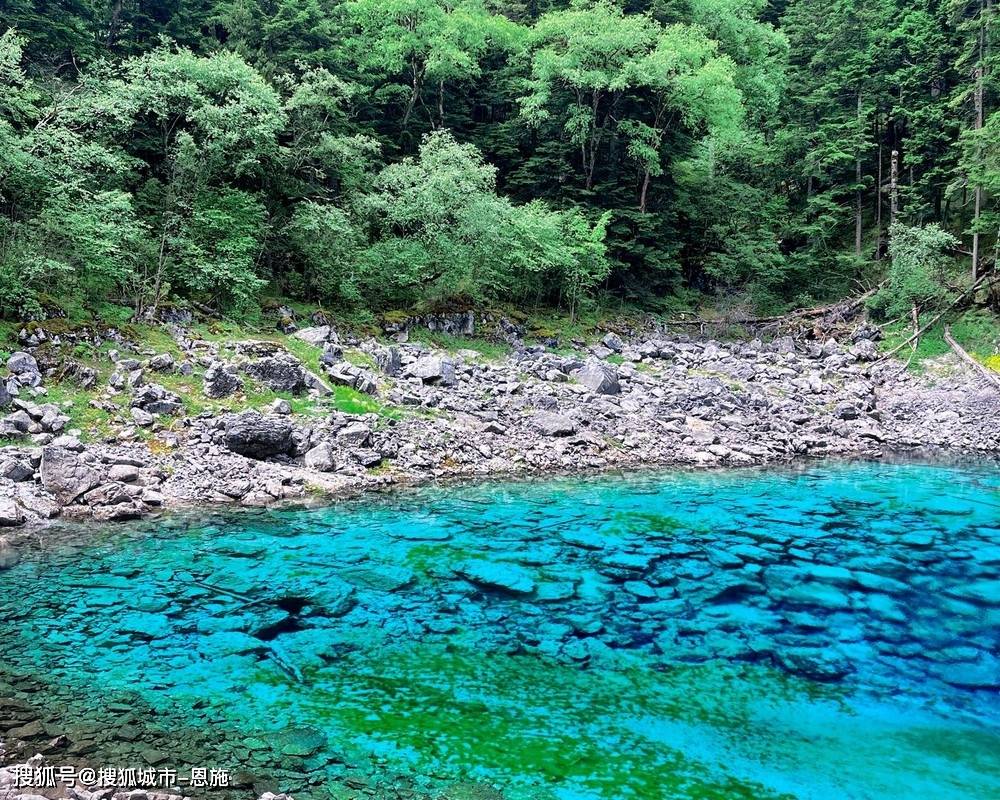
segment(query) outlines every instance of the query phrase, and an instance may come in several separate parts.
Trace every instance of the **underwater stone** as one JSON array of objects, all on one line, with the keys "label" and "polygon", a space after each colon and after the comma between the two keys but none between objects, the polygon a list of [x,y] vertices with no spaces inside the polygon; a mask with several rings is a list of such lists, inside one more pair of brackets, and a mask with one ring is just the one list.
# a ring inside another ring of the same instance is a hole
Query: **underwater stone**
[{"label": "underwater stone", "polygon": [[784,591],[779,597],[787,602],[798,604],[815,606],[832,609],[845,609],[850,608],[850,597],[834,587],[824,584],[805,583]]},{"label": "underwater stone", "polygon": [[947,683],[964,688],[979,689],[1000,689],[1000,660],[991,654],[984,654],[983,658],[975,663],[966,663],[945,665],[939,671],[939,677]]},{"label": "underwater stone", "polygon": [[816,564],[808,567],[805,571],[812,579],[823,583],[827,583],[837,585],[850,585],[854,583],[854,577],[850,571],[842,567],[833,566],[822,564]]},{"label": "underwater stone", "polygon": [[164,615],[142,612],[136,612],[123,615],[117,628],[124,633],[137,635],[154,639],[165,636],[170,630],[169,622]]},{"label": "underwater stone", "polygon": [[648,584],[642,581],[626,581],[624,584],[624,590],[641,600],[649,600],[654,599],[658,596],[655,590]]},{"label": "underwater stone", "polygon": [[824,649],[789,648],[778,651],[778,657],[782,665],[790,672],[813,680],[826,682],[839,680],[852,671],[852,667],[848,659],[841,653],[835,650]]},{"label": "underwater stone", "polygon": [[498,563],[482,560],[471,560],[465,562],[454,570],[457,574],[473,583],[482,587],[501,590],[517,594],[531,594],[535,589],[535,582],[527,571],[510,564]]},{"label": "underwater stone", "polygon": [[416,579],[413,571],[406,568],[393,565],[368,565],[366,566],[349,568],[343,572],[344,577],[348,580],[365,588],[386,592],[395,592],[408,586]]},{"label": "underwater stone", "polygon": [[1000,606],[1000,579],[995,580],[984,580],[965,585],[960,585],[947,590],[949,594],[983,604],[994,606]]}]

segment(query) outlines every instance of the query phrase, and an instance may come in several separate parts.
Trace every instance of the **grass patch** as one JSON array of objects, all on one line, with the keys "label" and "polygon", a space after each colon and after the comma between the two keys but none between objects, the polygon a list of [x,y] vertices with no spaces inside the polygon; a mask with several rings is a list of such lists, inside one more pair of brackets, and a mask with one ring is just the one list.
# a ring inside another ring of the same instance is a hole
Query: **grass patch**
[{"label": "grass patch", "polygon": [[91,403],[93,396],[91,392],[67,383],[54,383],[46,387],[47,392],[45,396],[37,399],[37,402],[56,404],[70,419],[67,429],[80,429],[82,440],[91,440],[108,438],[114,436],[112,421],[115,414],[124,411],[117,405],[114,412],[97,407]]},{"label": "grass patch", "polygon": [[511,349],[507,343],[491,341],[483,338],[460,336],[438,331],[432,331],[422,328],[412,328],[409,333],[411,341],[433,346],[451,353],[455,353],[461,350],[468,350],[473,351],[490,360],[499,360],[508,354]]},{"label": "grass patch", "polygon": [[360,350],[345,350],[343,356],[344,360],[353,365],[364,369],[377,370],[377,364],[373,356]]},{"label": "grass patch", "polygon": [[371,413],[392,419],[398,419],[402,417],[402,413],[400,409],[383,404],[373,397],[346,386],[335,386],[333,392],[333,405],[339,412],[358,415]]}]

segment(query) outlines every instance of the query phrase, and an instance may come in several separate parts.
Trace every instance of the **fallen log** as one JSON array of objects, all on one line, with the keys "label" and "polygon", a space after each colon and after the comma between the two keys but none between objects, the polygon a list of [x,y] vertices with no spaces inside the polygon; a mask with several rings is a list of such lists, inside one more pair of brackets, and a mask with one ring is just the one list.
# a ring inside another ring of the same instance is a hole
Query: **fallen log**
[{"label": "fallen log", "polygon": [[698,326],[731,324],[764,325],[788,322],[793,322],[816,317],[820,317],[833,312],[839,312],[845,316],[852,313],[884,285],[884,281],[878,285],[849,301],[842,300],[824,306],[795,310],[782,315],[763,317],[737,317],[713,319],[678,320],[666,321],[662,324],[670,326]]},{"label": "fallen log", "polygon": [[962,360],[1000,389],[1000,375],[974,359],[973,357],[958,344],[951,334],[950,326],[944,326],[944,338],[950,347],[959,357]]},{"label": "fallen log", "polygon": [[958,304],[982,285],[990,275],[984,275],[927,323],[909,338],[887,352],[877,361],[873,363],[873,366],[886,360],[892,356],[897,352],[920,338],[920,336],[934,325],[947,313]]}]

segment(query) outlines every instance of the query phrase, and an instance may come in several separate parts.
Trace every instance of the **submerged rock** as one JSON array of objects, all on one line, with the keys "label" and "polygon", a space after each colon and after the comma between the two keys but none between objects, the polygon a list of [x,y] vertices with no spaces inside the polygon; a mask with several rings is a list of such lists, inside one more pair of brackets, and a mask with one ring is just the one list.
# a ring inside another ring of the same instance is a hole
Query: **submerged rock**
[{"label": "submerged rock", "polygon": [[514,565],[483,560],[469,560],[460,565],[455,571],[460,576],[481,587],[500,590],[516,594],[531,594],[535,589],[535,583],[530,573],[523,569]]}]

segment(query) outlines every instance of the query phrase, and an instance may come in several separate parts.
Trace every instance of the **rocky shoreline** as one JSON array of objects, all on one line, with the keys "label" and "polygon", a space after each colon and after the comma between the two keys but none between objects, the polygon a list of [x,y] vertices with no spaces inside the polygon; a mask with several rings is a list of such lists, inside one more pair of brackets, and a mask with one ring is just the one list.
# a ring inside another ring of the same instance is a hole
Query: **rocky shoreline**
[{"label": "rocky shoreline", "polygon": [[[930,447],[953,453],[991,454],[1000,451],[1000,395],[979,376],[946,359],[932,374],[913,375],[895,361],[879,362],[873,327],[859,326],[847,343],[791,340],[722,342],[651,332],[624,339],[610,332],[599,342],[556,351],[541,345],[525,347],[513,333],[511,352],[491,360],[472,350],[444,351],[408,341],[342,340],[326,325],[296,331],[292,336],[317,352],[320,375],[275,341],[243,341],[224,348],[174,328],[179,354],[109,351],[110,375],[101,387],[96,370],[77,369],[81,382],[93,393],[92,406],[123,409],[115,430],[101,441],[83,442],[58,403],[45,402],[48,373],[28,348],[9,357],[1,400],[11,406],[0,422],[0,435],[12,443],[0,450],[0,524],[13,531],[39,527],[55,519],[131,520],[162,509],[221,504],[259,507],[386,486],[449,478],[672,466],[705,467],[762,465],[804,457],[879,455]],[[334,410],[328,398],[340,385],[374,398],[384,412],[353,414]],[[225,405],[188,416],[184,397],[163,385],[184,376],[199,385],[196,391]],[[303,399],[308,413],[296,413],[286,398],[255,409],[241,401],[255,386]]]}]

